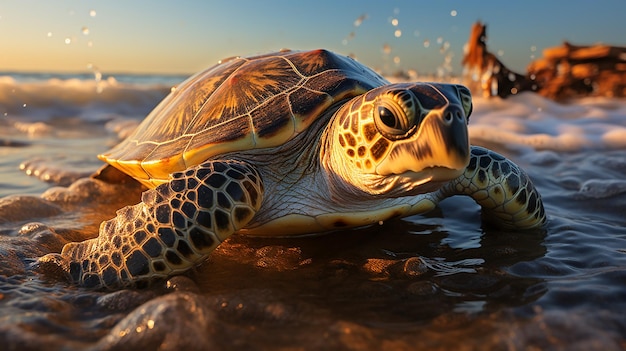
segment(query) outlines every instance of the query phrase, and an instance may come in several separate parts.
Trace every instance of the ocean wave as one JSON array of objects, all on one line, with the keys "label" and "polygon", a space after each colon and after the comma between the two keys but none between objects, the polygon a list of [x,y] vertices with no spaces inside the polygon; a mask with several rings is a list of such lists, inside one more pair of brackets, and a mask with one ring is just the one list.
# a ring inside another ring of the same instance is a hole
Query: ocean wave
[{"label": "ocean wave", "polygon": [[127,82],[120,82],[112,77],[101,81],[72,78],[65,79],[53,78],[43,80],[21,81],[11,76],[0,76],[0,115],[7,119],[31,122],[38,121],[45,121],[56,118],[78,117],[86,121],[97,121],[103,119],[108,119],[111,115],[144,117],[173,87],[163,83],[140,84]]},{"label": "ocean wave", "polygon": [[534,150],[550,150],[564,152],[572,152],[585,149],[626,149],[626,101],[621,99],[599,98],[588,98],[576,100],[565,104],[557,103],[533,93],[524,93],[504,100],[497,98],[475,98],[475,112],[470,118],[469,131],[471,141],[493,143],[509,147],[530,148]]}]

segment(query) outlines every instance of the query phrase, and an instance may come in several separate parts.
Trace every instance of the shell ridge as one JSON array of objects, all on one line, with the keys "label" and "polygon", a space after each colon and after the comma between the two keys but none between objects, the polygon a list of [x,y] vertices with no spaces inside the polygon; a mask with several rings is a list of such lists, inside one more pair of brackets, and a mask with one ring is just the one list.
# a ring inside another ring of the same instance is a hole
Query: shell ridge
[{"label": "shell ridge", "polygon": [[293,71],[299,75],[302,79],[306,79],[309,77],[305,75],[304,75],[292,61],[288,58],[284,56],[278,56],[283,59],[292,67]]},{"label": "shell ridge", "polygon": [[[217,91],[221,89],[228,79],[228,77],[233,75],[246,65],[246,63],[251,61],[248,59],[239,57],[234,59],[227,61],[230,65],[237,60],[241,60],[245,61],[234,70],[224,79],[219,83],[198,109],[190,120],[188,125],[186,127],[183,134],[188,134],[189,130],[195,123],[194,123],[206,106],[211,99],[210,99],[215,93]],[[206,123],[204,129],[206,129]]]}]

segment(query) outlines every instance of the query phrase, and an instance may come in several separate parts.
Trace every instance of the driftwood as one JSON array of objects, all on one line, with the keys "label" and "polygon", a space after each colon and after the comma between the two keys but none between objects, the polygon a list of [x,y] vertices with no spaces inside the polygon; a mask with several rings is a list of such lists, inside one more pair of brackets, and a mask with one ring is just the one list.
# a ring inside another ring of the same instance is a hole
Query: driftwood
[{"label": "driftwood", "polygon": [[543,57],[531,63],[528,68],[528,74],[533,76],[542,87],[541,91],[542,95],[556,99],[581,96],[597,96],[620,97],[626,96],[626,48],[599,44],[591,46],[576,46],[566,42],[560,47],[547,48],[543,52]]},{"label": "driftwood", "polygon": [[475,82],[479,85],[470,87],[473,90],[478,90],[482,91],[484,96],[499,96],[503,98],[524,91],[536,91],[539,87],[533,80],[523,75],[510,70],[493,54],[487,50],[486,43],[486,26],[479,22],[473,25],[468,42],[467,50],[462,62],[463,66],[467,69],[469,74],[473,77],[469,82]]},{"label": "driftwood", "polygon": [[543,57],[532,62],[524,75],[510,71],[491,53],[486,49],[486,26],[478,22],[473,25],[469,40],[467,52],[463,60],[463,64],[474,77],[480,77],[480,89],[484,95],[506,97],[524,91],[534,91],[551,99],[560,100],[577,97],[591,96],[626,97],[626,48],[599,44],[588,46],[578,46],[565,42],[562,46],[543,49]]}]

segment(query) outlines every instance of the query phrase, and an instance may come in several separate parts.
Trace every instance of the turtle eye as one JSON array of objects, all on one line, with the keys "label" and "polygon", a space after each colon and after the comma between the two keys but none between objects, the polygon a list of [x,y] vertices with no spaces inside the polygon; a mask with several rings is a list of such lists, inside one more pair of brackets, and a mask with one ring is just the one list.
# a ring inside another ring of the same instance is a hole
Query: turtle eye
[{"label": "turtle eye", "polygon": [[400,129],[399,122],[398,120],[391,110],[383,106],[379,106],[377,111],[381,122],[387,127],[393,129]]},{"label": "turtle eye", "polygon": [[374,120],[376,127],[381,134],[389,140],[398,140],[408,137],[416,128],[415,108],[420,106],[414,101],[415,97],[408,91],[402,91],[400,92],[392,92],[381,95],[375,104],[374,115]]}]

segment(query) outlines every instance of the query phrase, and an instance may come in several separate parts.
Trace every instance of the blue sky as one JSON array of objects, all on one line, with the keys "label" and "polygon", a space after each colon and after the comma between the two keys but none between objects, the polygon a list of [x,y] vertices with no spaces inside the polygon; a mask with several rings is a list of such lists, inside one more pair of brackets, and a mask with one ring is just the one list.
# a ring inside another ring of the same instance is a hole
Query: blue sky
[{"label": "blue sky", "polygon": [[[326,48],[345,54],[351,54],[369,66],[390,71],[409,68],[423,74],[436,72],[447,54],[451,57],[454,73],[460,73],[459,64],[472,22],[480,20],[488,25],[489,48],[512,68],[523,71],[533,56],[540,57],[542,48],[559,45],[564,40],[585,44],[597,42],[626,46],[626,1],[609,0],[527,1],[505,2],[501,0],[463,1],[382,1],[321,0],[311,1],[287,0],[230,0],[216,1],[108,0],[0,0],[0,71],[86,71],[90,63],[104,72],[191,73],[202,69],[225,57],[271,51],[286,47],[294,49]],[[361,16],[366,16],[358,27],[354,22]],[[445,45],[447,49],[442,55],[441,47]]]}]

